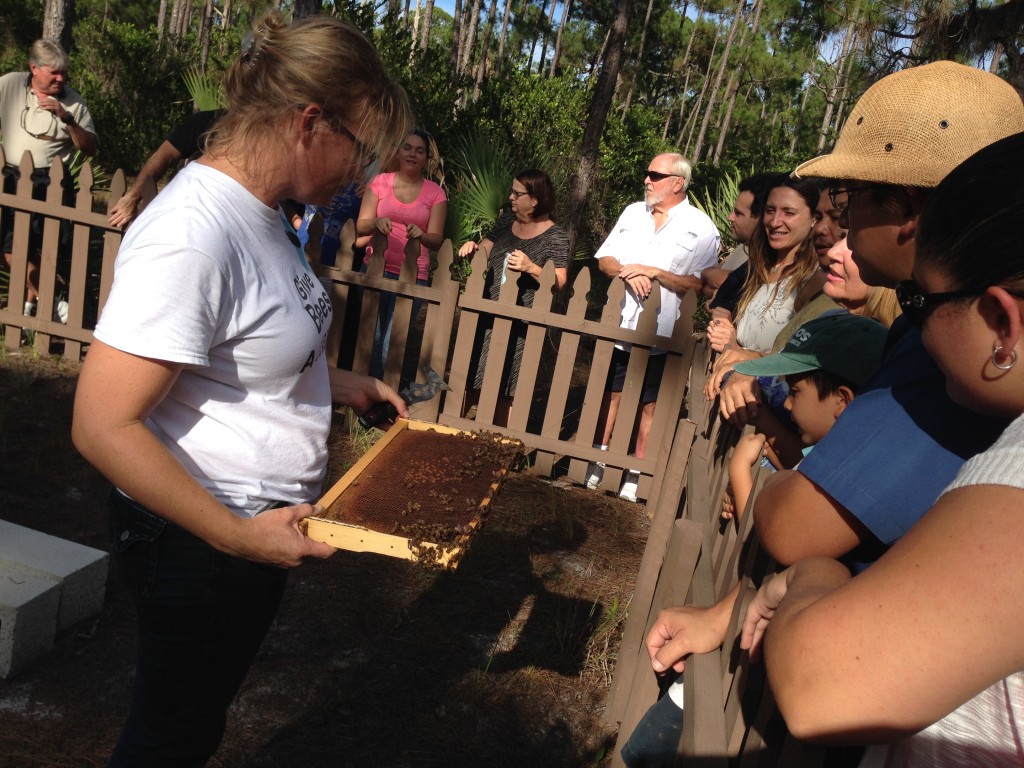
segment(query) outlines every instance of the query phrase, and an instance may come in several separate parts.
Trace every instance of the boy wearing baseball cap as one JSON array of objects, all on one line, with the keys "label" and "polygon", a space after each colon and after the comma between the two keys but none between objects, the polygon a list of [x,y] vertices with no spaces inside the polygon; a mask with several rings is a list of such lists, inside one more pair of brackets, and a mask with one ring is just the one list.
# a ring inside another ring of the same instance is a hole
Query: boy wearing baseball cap
[{"label": "boy wearing baseball cap", "polygon": [[[751,376],[785,376],[789,391],[784,406],[797,430],[799,441],[788,435],[789,429],[774,418],[766,425],[764,413],[757,434],[745,436],[737,444],[728,466],[729,484],[728,498],[724,500],[722,518],[727,519],[742,515],[753,484],[752,468],[764,452],[781,453],[781,443],[803,444],[804,455],[827,434],[882,359],[887,331],[883,325],[873,319],[847,314],[834,313],[816,318],[800,326],[779,353],[737,364],[736,371]],[[800,458],[796,448],[788,452]],[[772,463],[781,469],[776,459]]]}]

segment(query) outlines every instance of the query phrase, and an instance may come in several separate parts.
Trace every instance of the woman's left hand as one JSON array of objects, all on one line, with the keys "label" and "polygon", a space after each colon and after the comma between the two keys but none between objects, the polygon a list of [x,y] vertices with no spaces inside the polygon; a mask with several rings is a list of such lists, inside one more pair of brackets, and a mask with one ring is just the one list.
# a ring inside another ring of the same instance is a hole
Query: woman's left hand
[{"label": "woman's left hand", "polygon": [[402,417],[408,416],[408,406],[393,388],[378,379],[331,367],[330,372],[331,395],[333,402],[351,407],[358,414],[362,414],[377,402],[390,402]]},{"label": "woman's left hand", "polygon": [[515,271],[531,274],[531,270],[537,265],[521,250],[517,249],[510,252],[507,267]]},{"label": "woman's left hand", "polygon": [[414,224],[411,223],[406,225],[407,239],[417,239],[422,238],[424,233],[422,229]]}]

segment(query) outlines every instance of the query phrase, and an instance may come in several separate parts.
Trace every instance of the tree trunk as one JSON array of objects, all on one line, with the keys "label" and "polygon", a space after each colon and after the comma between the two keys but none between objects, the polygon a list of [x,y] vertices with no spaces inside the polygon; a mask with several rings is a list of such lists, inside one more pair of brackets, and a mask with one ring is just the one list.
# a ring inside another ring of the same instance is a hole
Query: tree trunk
[{"label": "tree trunk", "polygon": [[549,35],[554,32],[554,16],[557,3],[556,0],[551,0],[550,8],[547,18],[547,23],[544,29],[543,33],[541,53],[541,57],[538,68],[538,73],[542,75],[547,67],[547,52],[549,40]]},{"label": "tree trunk", "polygon": [[435,0],[426,0],[423,13],[421,32],[420,30],[419,49],[422,53],[428,49]]},{"label": "tree trunk", "polygon": [[[530,51],[528,59],[528,67],[529,71],[532,71],[533,64],[539,39],[541,35],[541,23],[538,21],[537,27],[532,38]],[[545,16],[547,9],[547,4],[548,0],[542,0],[542,3],[539,17],[542,21]]]},{"label": "tree trunk", "polygon": [[808,71],[807,83],[802,93],[796,121],[791,138],[789,152],[791,156],[795,155],[800,132],[802,129],[803,121],[810,92],[816,86],[816,71],[820,55],[819,51],[826,38],[824,29],[814,48],[810,65]]},{"label": "tree trunk", "polygon": [[468,74],[474,51],[479,23],[480,10],[482,0],[473,0],[472,9],[466,22],[465,32],[464,30],[465,39],[461,53],[459,71],[460,74]]},{"label": "tree trunk", "polygon": [[452,37],[450,57],[451,70],[457,70],[460,54],[459,46],[461,35],[462,0],[455,0],[453,15]]},{"label": "tree trunk", "polygon": [[[741,74],[746,68],[749,58],[749,49],[745,48],[747,36],[745,31],[739,44],[744,53],[740,65],[732,72],[727,90],[725,115],[719,128],[719,135],[712,161],[715,166],[719,164],[736,102]],[[764,6],[764,0],[755,0],[753,12],[753,18],[750,29],[752,38],[756,38],[758,33],[761,14]]]},{"label": "tree trunk", "polygon": [[563,7],[563,11],[558,28],[550,67],[549,76],[554,77],[557,73],[557,67],[559,63],[561,54],[563,34],[567,20],[570,16],[573,0],[565,0]]},{"label": "tree trunk", "polygon": [[728,34],[719,67],[710,93],[693,154],[695,158],[700,156],[714,109],[716,97],[720,88],[729,59],[737,30],[742,23],[742,14],[745,4],[745,0],[738,0],[733,21]]},{"label": "tree trunk", "polygon": [[[819,135],[817,146],[817,154],[821,154],[827,142],[835,111],[844,82],[848,59],[852,57],[852,52],[856,35],[856,24],[859,7],[857,2],[853,8],[849,24],[847,25],[836,66],[835,77],[826,99],[826,107]],[[790,152],[795,155],[795,150]]]},{"label": "tree trunk", "polygon": [[[643,63],[643,55],[651,17],[653,10],[654,0],[648,0],[647,7],[636,57],[637,74],[642,71]],[[624,120],[631,105],[636,84],[637,78],[636,76],[632,80],[622,107],[621,112]]]},{"label": "tree trunk", "polygon": [[[678,122],[679,128],[676,140],[677,145],[681,143],[683,131],[685,130],[685,122],[684,118],[688,86],[692,71],[689,63],[693,42],[696,36],[698,27],[703,17],[704,9],[702,5],[698,5],[697,17],[693,23],[680,69],[686,73],[682,90],[680,92],[680,101]],[[667,120],[663,134],[663,139],[667,138],[671,114],[671,109],[669,119]],[[684,23],[686,7],[684,2],[683,16],[680,23]]]},{"label": "tree trunk", "polygon": [[311,16],[318,15],[322,12],[322,0],[294,0],[292,19],[299,19]]},{"label": "tree trunk", "polygon": [[65,50],[69,49],[71,26],[68,19],[73,13],[73,0],[45,0],[42,30],[42,37],[60,43]]},{"label": "tree trunk", "polygon": [[502,24],[499,39],[497,58],[497,63],[496,65],[499,69],[504,63],[504,59],[508,28],[510,18],[511,6],[512,0],[505,0]]},{"label": "tree trunk", "polygon": [[167,15],[167,0],[160,0],[158,9],[157,20],[157,34],[158,40],[162,42],[165,30],[165,23]]},{"label": "tree trunk", "polygon": [[486,74],[487,61],[489,48],[496,18],[497,0],[491,0],[488,11],[485,33],[481,42],[481,48],[480,57],[476,69],[474,81],[473,97],[474,101],[479,98],[481,84]]},{"label": "tree trunk", "polygon": [[212,22],[213,10],[213,0],[206,0],[200,27],[200,72],[205,72],[206,65],[208,60]]},{"label": "tree trunk", "polygon": [[572,186],[570,198],[570,215],[567,222],[568,252],[574,254],[576,241],[583,222],[586,200],[593,182],[596,169],[601,137],[612,103],[616,83],[621,66],[628,25],[631,0],[616,0],[614,17],[609,30],[599,73],[585,126],[578,167]]},{"label": "tree trunk", "polygon": [[[720,35],[716,33],[713,43],[711,52],[709,56],[708,63],[701,86],[701,89],[695,104],[691,110],[685,126],[681,129],[687,133],[686,144],[684,154],[690,157],[690,148],[692,144],[694,131],[696,128],[696,118],[702,108],[704,99],[706,95],[711,78],[711,72],[714,65],[714,56]],[[680,134],[677,145],[681,143],[682,134]]]}]

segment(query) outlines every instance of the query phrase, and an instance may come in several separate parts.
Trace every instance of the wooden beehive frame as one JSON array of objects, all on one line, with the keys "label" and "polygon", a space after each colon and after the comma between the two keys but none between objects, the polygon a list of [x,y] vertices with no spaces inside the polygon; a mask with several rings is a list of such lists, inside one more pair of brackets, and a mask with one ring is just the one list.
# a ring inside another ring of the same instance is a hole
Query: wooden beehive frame
[{"label": "wooden beehive frame", "polygon": [[[428,562],[433,566],[455,569],[472,535],[479,529],[483,515],[508,471],[508,466],[502,466],[469,524],[471,532],[459,538],[455,544],[446,544],[436,559],[426,560],[420,556],[424,549],[437,549],[439,544],[411,539],[405,536],[374,531],[363,526],[334,519],[311,517],[306,520],[306,534],[312,539],[326,543],[336,548],[356,552],[368,552],[407,560]],[[393,427],[330,488],[318,502],[325,510],[330,508],[353,483],[384,454],[390,444],[404,431],[433,431],[440,434],[473,436],[472,433],[431,423],[407,419],[398,419]]]}]

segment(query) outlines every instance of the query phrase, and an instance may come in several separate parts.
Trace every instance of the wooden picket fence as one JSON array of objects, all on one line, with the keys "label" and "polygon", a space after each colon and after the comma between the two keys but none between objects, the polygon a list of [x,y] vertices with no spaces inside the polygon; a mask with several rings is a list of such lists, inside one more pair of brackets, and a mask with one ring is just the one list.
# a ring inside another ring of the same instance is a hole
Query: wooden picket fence
[{"label": "wooden picket fence", "polygon": [[[398,280],[385,279],[381,257],[371,257],[362,272],[354,260],[352,222],[346,226],[335,265],[320,265],[316,232],[306,253],[331,296],[334,318],[328,344],[329,363],[368,373],[379,299],[383,291],[397,295],[392,336],[383,379],[397,388],[415,377],[422,381],[424,364],[446,377],[451,390],[412,409],[413,417],[469,429],[491,429],[522,440],[533,452],[533,470],[550,475],[560,461],[572,479],[582,483],[588,462],[599,460],[607,465],[602,487],[617,491],[624,470],[640,471],[639,496],[653,501],[660,489],[651,479],[661,475],[681,409],[694,346],[692,319],[697,299],[688,296],[671,338],[655,336],[659,293],[654,292],[636,330],[619,329],[619,309],[625,286],[614,280],[602,310],[587,310],[592,271],[588,265],[578,272],[562,303],[555,300],[553,264],[544,269],[533,308],[516,306],[516,281],[508,281],[496,302],[484,297],[485,257],[479,252],[465,288],[451,274],[454,253],[450,241],[440,247],[429,286],[416,285],[412,245]],[[115,172],[106,205],[91,196],[92,172],[88,163],[82,171],[75,207],[64,207],[60,201],[62,167],[55,161],[46,201],[31,199],[31,164],[26,154],[16,194],[0,194],[0,204],[15,211],[13,261],[7,306],[0,310],[5,345],[10,352],[30,342],[40,354],[62,354],[66,359],[81,360],[112,282],[114,260],[123,233],[107,225],[107,214],[126,189],[123,172]],[[652,347],[665,350],[667,361],[646,458],[630,457],[644,371]],[[627,376],[609,451],[592,447],[614,344],[632,344]],[[495,427],[494,416],[514,320],[528,324],[519,380],[507,426]],[[22,315],[30,214],[45,216],[38,311],[34,318]],[[473,343],[482,322],[491,322],[490,348],[478,403],[473,413],[465,413],[466,395],[476,375],[477,352]],[[57,236],[62,219],[74,225],[67,285],[56,272]],[[70,314],[66,325],[54,319],[53,310],[60,295],[66,295]],[[422,317],[413,317],[414,303],[421,307]],[[152,187],[142,197],[147,201],[156,192]]]}]

